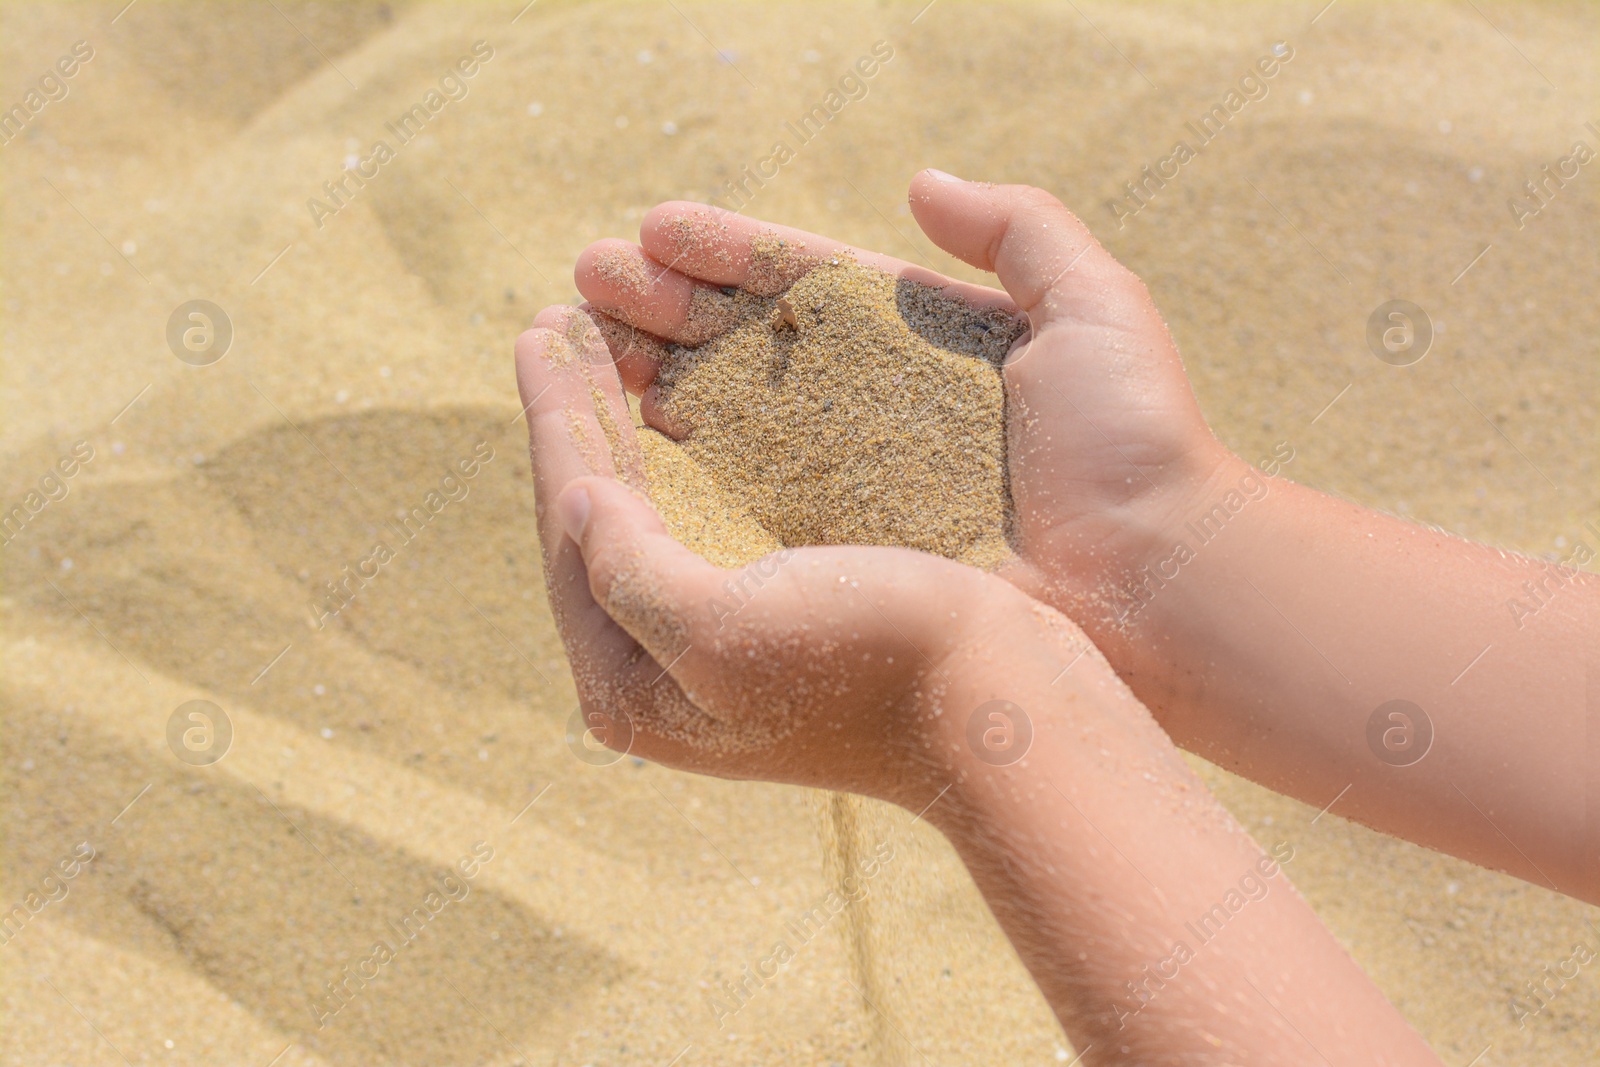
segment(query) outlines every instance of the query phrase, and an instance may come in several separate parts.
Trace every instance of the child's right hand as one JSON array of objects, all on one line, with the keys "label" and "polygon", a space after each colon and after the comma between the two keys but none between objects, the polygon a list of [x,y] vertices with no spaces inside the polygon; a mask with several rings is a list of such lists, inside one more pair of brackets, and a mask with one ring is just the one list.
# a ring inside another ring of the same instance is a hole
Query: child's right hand
[{"label": "child's right hand", "polygon": [[[640,393],[646,421],[672,436],[650,389],[663,341],[701,344],[713,328],[690,315],[696,288],[737,285],[772,296],[804,272],[769,256],[775,238],[814,258],[848,252],[864,264],[947,289],[975,304],[1024,309],[1033,327],[1005,365],[1008,461],[1019,557],[1001,576],[1076,620],[1178,743],[1264,785],[1399,836],[1600,904],[1600,823],[1582,816],[1595,780],[1580,754],[1593,731],[1586,680],[1600,675],[1600,578],[1430,531],[1281,480],[1268,484],[1212,437],[1198,409],[1175,347],[1142,282],[1113,259],[1057,200],[1036,188],[963,182],[925,170],[911,183],[910,208],[930,239],[965,262],[996,273],[1007,292],[953,281],[912,264],[692,203],[664,203],[646,215],[639,246],[605,241],[580,256],[576,283],[594,307],[628,389]],[[1482,417],[1462,405],[1467,424]]]},{"label": "child's right hand", "polygon": [[[859,262],[958,294],[973,304],[1025,311],[1032,326],[1005,364],[1010,479],[1016,509],[1018,561],[1001,573],[1026,592],[1058,607],[1095,632],[1099,588],[1146,563],[1167,531],[1187,518],[1209,484],[1241,465],[1210,433],[1194,399],[1174,344],[1142,281],[1115,260],[1058,200],[1038,188],[959,181],[925,170],[912,181],[909,204],[926,234],[945,250],[975,267],[996,273],[1006,292],[959,282],[908,262],[843,245],[837,241],[689,202],[666,202],[649,211],[641,226],[642,247],[611,239],[594,244],[579,258],[575,280],[605,329],[626,387],[642,396],[645,421],[674,437],[682,433],[663,419],[651,388],[664,342],[702,344],[710,334],[690,313],[695,288],[737,286],[763,293],[798,276],[761,268],[761,244],[780,237],[812,261],[847,252]],[[619,268],[618,257],[638,257],[643,274]],[[647,288],[629,283],[638,276],[654,279]]]}]

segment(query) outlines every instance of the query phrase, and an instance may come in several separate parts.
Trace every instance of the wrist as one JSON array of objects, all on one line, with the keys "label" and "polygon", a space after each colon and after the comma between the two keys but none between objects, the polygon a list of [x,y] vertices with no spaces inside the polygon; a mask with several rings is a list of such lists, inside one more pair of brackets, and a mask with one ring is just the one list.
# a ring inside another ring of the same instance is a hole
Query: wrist
[{"label": "wrist", "polygon": [[1009,792],[1037,779],[1049,761],[1044,755],[1071,731],[1106,726],[1131,714],[1149,717],[1084,633],[1060,612],[996,580],[970,620],[951,649],[932,664],[912,703],[916,743],[914,785],[895,801],[917,814],[945,786],[951,789],[939,804],[938,824],[957,810],[972,811],[972,790]]},{"label": "wrist", "polygon": [[1105,534],[1098,551],[1084,555],[1074,550],[1057,553],[1052,565],[1047,600],[1076,620],[1115,666],[1124,673],[1137,656],[1150,654],[1150,635],[1160,630],[1159,619],[1179,601],[1187,573],[1212,540],[1243,511],[1253,509],[1271,490],[1268,475],[1212,439],[1187,455],[1178,468],[1169,468],[1153,487],[1119,512],[1102,519],[1116,527]]}]

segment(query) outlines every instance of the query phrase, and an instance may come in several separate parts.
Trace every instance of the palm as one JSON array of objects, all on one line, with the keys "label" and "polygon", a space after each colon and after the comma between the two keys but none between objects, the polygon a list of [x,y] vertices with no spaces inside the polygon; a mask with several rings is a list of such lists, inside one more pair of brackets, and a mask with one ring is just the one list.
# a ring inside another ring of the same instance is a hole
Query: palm
[{"label": "palm", "polygon": [[1129,295],[1146,306],[1129,308],[1127,297],[1072,309],[1069,319],[1037,331],[1015,352],[1005,368],[1008,411],[1008,466],[1017,515],[1020,563],[1005,574],[1033,595],[1055,602],[1082,594],[1101,575],[1141,552],[1132,532],[1161,524],[1183,506],[1179,487],[1189,485],[1191,465],[1207,461],[1211,440],[1189,389],[1180,361],[1141,284]]}]

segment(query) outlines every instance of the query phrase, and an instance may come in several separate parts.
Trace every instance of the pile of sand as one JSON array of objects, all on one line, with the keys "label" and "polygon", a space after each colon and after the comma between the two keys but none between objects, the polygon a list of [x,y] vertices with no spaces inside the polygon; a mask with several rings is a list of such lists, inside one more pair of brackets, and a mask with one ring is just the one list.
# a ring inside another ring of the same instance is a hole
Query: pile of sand
[{"label": "pile of sand", "polygon": [[[689,429],[682,451],[707,472],[725,499],[737,500],[772,539],[786,546],[845,544],[906,546],[991,568],[1007,556],[1006,530],[1010,508],[1005,462],[1004,393],[998,367],[1027,320],[995,309],[976,310],[933,289],[849,261],[823,263],[779,297],[763,297],[739,290],[729,297],[729,330],[698,348],[675,348],[657,377],[662,409],[676,425]],[[669,526],[697,538],[686,526],[701,519],[705,504],[665,497]],[[651,470],[673,468],[658,460]]]}]

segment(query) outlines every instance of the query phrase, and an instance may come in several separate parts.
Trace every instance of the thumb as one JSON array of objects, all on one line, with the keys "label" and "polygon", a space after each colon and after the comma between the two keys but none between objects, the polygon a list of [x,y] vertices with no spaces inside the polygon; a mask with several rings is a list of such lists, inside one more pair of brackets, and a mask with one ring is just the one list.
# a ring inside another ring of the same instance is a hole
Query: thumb
[{"label": "thumb", "polygon": [[672,538],[656,510],[635,492],[613,478],[589,477],[572,480],[559,495],[554,505],[563,528],[580,549],[594,600],[665,669],[682,657],[693,642],[693,632],[714,592],[721,572]]},{"label": "thumb", "polygon": [[1029,186],[968,182],[936,170],[923,170],[912,179],[908,204],[921,229],[941,248],[974,267],[995,273],[1012,299],[1032,320],[1036,333],[1048,323],[1065,319],[1099,321],[1105,317],[1107,288],[1133,283],[1133,292],[1144,293],[1136,278],[1101,246],[1084,223],[1046,191]]}]

